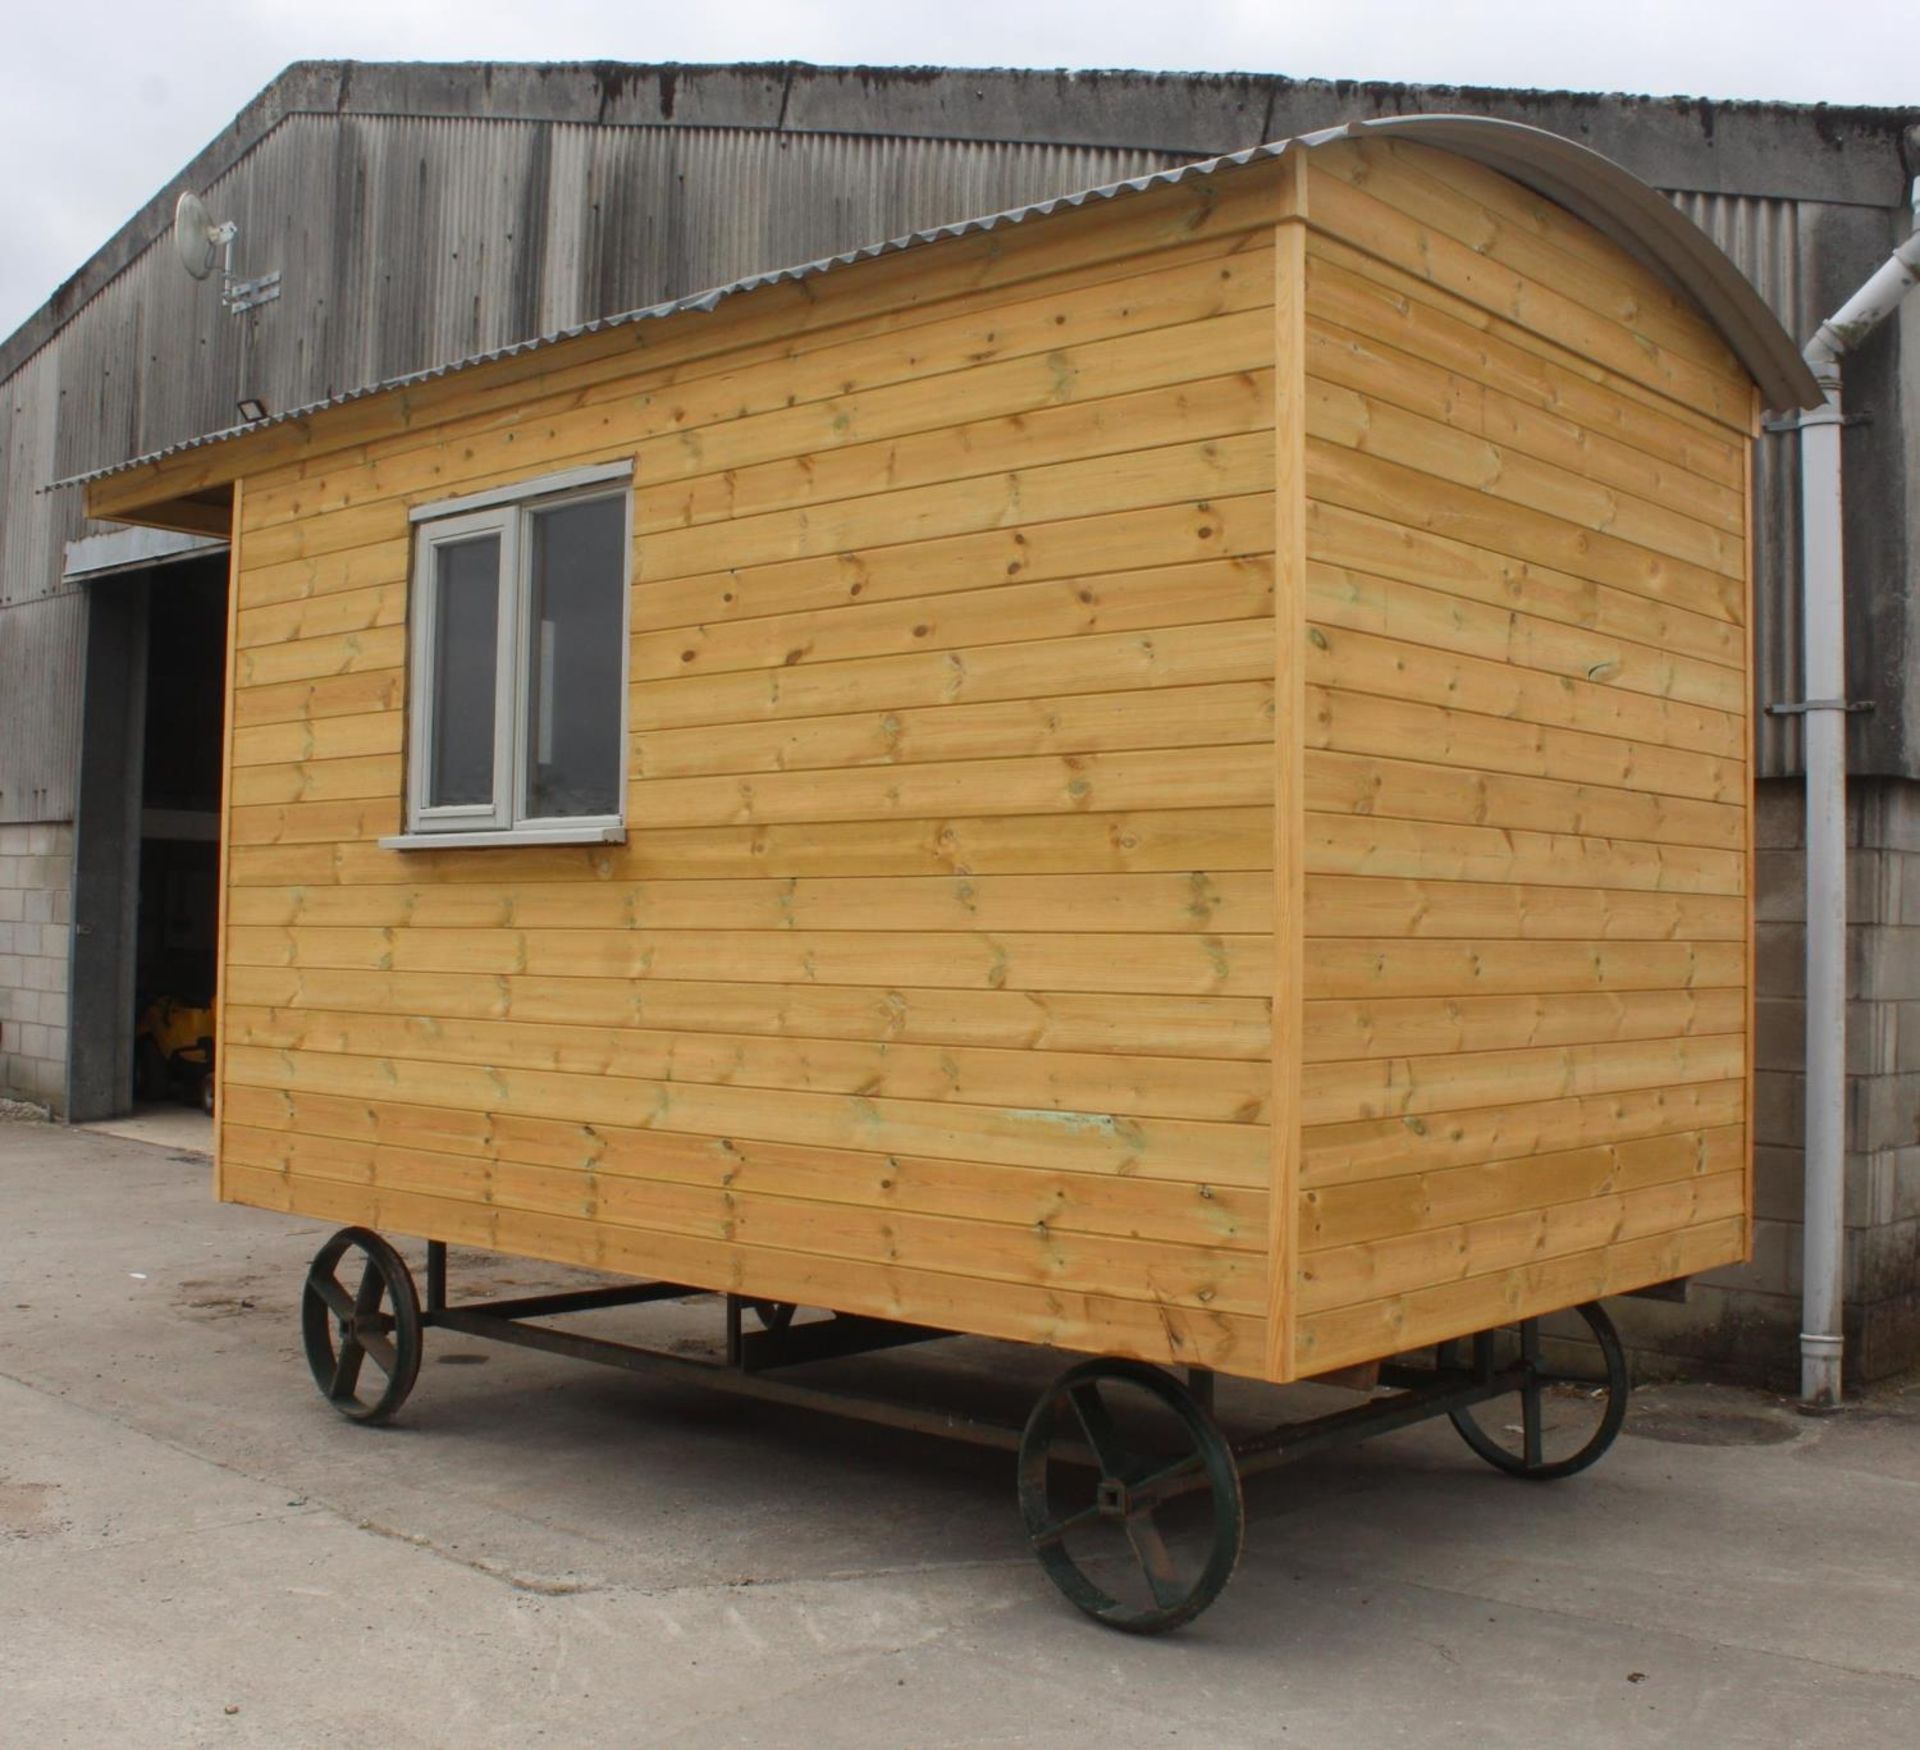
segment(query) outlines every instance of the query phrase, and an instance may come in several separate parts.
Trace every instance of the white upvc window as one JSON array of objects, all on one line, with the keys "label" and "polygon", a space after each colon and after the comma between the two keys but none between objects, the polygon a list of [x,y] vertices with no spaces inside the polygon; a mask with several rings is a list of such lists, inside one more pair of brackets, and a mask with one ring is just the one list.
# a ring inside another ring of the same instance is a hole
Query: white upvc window
[{"label": "white upvc window", "polygon": [[556,475],[416,509],[409,635],[410,684],[406,831],[382,842],[391,848],[604,841],[624,838],[627,724],[627,659],[632,465],[624,463]]}]

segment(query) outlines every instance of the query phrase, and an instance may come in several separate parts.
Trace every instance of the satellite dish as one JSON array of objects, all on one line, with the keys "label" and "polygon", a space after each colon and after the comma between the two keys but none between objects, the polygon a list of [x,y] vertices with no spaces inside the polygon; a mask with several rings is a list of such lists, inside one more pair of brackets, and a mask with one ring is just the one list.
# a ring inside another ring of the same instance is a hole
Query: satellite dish
[{"label": "satellite dish", "polygon": [[197,280],[207,279],[215,267],[226,228],[215,221],[205,203],[192,191],[183,191],[177,200],[173,234],[174,246],[187,273]]}]

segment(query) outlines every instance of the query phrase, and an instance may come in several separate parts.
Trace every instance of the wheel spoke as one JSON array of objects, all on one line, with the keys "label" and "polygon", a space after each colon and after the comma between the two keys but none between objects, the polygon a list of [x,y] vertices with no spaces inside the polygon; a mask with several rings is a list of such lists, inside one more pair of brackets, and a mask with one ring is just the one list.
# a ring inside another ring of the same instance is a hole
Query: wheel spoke
[{"label": "wheel spoke", "polygon": [[1145,1476],[1130,1486],[1129,1493],[1132,1501],[1151,1507],[1188,1491],[1169,1487],[1183,1478],[1205,1479],[1205,1461],[1199,1453],[1195,1452]]},{"label": "wheel spoke", "polygon": [[1102,1516],[1099,1507],[1095,1504],[1030,1533],[1030,1541],[1035,1550],[1056,1545],[1073,1531],[1098,1522]]},{"label": "wheel spoke", "polygon": [[1523,1450],[1524,1460],[1529,1469],[1538,1467],[1543,1461],[1543,1392],[1536,1383],[1523,1389],[1522,1396]]},{"label": "wheel spoke", "polygon": [[348,1338],[341,1343],[329,1395],[337,1400],[354,1398],[365,1350],[356,1339]]},{"label": "wheel spoke", "polygon": [[399,1364],[397,1354],[390,1340],[385,1337],[365,1333],[358,1340],[358,1345],[383,1373],[390,1379],[397,1373]]},{"label": "wheel spoke", "polygon": [[1083,1380],[1069,1388],[1069,1398],[1095,1458],[1104,1476],[1116,1479],[1125,1478],[1129,1454],[1096,1383],[1090,1380]]},{"label": "wheel spoke", "polygon": [[354,1303],[355,1311],[363,1314],[373,1312],[378,1308],[386,1287],[385,1280],[374,1258],[369,1255]]},{"label": "wheel spoke", "polygon": [[352,1319],[354,1312],[354,1304],[334,1275],[310,1277],[310,1286],[343,1324]]},{"label": "wheel spoke", "polygon": [[1127,1536],[1157,1603],[1164,1608],[1179,1602],[1185,1593],[1170,1552],[1149,1509],[1130,1516],[1126,1522]]}]

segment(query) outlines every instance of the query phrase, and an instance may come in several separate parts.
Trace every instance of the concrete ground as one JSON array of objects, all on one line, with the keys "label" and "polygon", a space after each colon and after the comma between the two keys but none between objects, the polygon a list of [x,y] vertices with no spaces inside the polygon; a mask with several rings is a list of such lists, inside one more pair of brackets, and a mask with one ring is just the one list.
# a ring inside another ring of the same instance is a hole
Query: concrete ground
[{"label": "concrete ground", "polygon": [[[1807,1423],[1763,1397],[1674,1385],[1639,1394],[1628,1432],[1598,1468],[1558,1486],[1514,1484],[1484,1466],[1441,1424],[1255,1480],[1246,1560],[1219,1604],[1183,1635],[1139,1642],[1094,1627],[1062,1602],[1022,1547],[1007,1459],[437,1334],[400,1425],[373,1432],[340,1421],[308,1383],[293,1312],[320,1226],[210,1202],[205,1161],[191,1152],[32,1124],[0,1124],[0,1746],[966,1745],[1633,1746],[1912,1746],[1920,1735],[1920,1395],[1889,1394],[1836,1419]],[[853,1364],[925,1392],[1029,1391],[1055,1358],[967,1343]],[[483,1291],[553,1279],[532,1264],[456,1257],[458,1281]],[[604,1316],[688,1339],[710,1311],[675,1306]]]}]

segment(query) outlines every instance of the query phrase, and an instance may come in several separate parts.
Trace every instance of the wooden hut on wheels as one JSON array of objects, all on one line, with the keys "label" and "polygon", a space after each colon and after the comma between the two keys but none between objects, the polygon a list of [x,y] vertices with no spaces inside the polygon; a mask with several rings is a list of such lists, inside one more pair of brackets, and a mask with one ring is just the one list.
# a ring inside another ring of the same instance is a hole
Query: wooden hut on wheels
[{"label": "wooden hut on wheels", "polygon": [[263,422],[92,478],[94,517],[232,533],[216,1186],[223,1199],[746,1297],[1284,1383],[1740,1260],[1751,1233],[1750,449],[1762,410],[1816,397],[1793,346],[1730,264],[1656,193],[1580,147],[1509,123],[1417,117],[1338,130],[800,267]]}]

